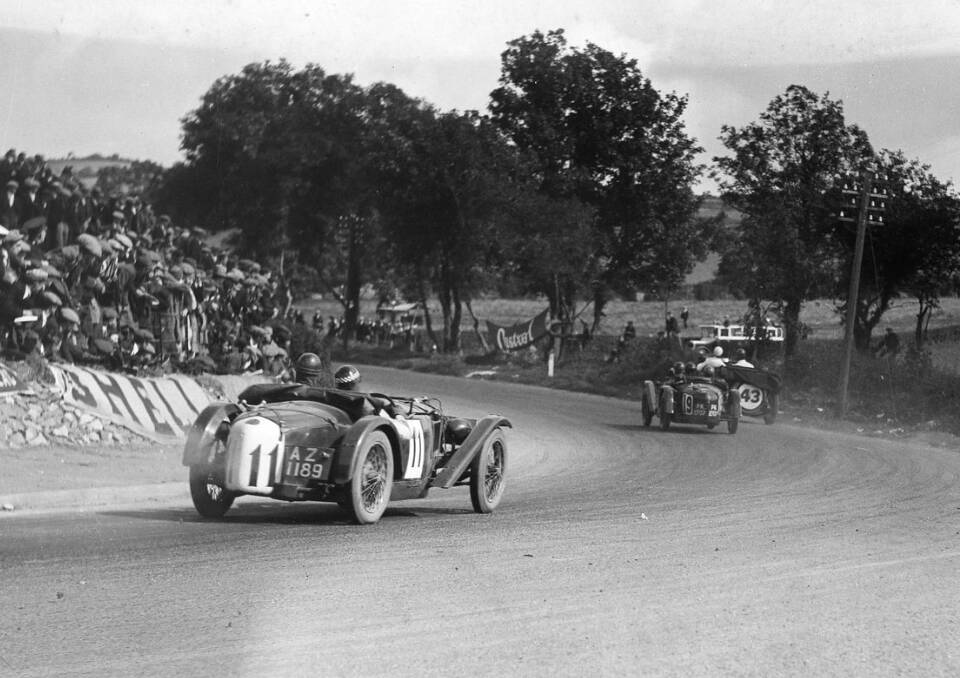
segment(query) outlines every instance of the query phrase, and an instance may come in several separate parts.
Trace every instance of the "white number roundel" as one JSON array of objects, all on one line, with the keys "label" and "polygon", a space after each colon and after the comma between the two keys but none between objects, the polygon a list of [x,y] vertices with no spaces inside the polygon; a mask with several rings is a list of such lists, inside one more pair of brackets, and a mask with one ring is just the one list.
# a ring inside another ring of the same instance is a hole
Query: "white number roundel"
[{"label": "white number roundel", "polygon": [[741,400],[741,409],[751,411],[760,408],[763,403],[764,398],[764,394],[762,390],[750,384],[743,384],[738,387]]}]

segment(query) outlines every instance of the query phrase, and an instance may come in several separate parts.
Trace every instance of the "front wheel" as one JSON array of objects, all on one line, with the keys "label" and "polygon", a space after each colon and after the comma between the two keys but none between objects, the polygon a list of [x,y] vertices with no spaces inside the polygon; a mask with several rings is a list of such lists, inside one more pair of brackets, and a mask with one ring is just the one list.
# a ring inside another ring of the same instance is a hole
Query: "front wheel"
[{"label": "front wheel", "polygon": [[200,515],[206,518],[222,518],[232,505],[237,495],[225,489],[222,471],[216,470],[205,464],[195,464],[190,467],[189,483],[193,504]]},{"label": "front wheel", "polygon": [[645,394],[642,398],[641,407],[642,421],[643,427],[648,427],[651,425],[653,416],[652,405],[649,401],[648,397]]},{"label": "front wheel", "polygon": [[390,443],[386,435],[381,431],[373,431],[366,436],[358,452],[354,472],[347,489],[346,505],[358,524],[372,524],[379,520],[387,507],[392,489],[393,475],[393,455]]},{"label": "front wheel", "polygon": [[505,489],[506,449],[506,441],[504,431],[500,428],[496,428],[487,438],[482,448],[471,464],[470,492],[472,505],[475,512],[484,514],[492,512],[500,503]]},{"label": "front wheel", "polygon": [[671,420],[671,415],[668,411],[666,404],[666,397],[662,394],[659,409],[659,416],[660,428],[665,431],[670,428]]}]

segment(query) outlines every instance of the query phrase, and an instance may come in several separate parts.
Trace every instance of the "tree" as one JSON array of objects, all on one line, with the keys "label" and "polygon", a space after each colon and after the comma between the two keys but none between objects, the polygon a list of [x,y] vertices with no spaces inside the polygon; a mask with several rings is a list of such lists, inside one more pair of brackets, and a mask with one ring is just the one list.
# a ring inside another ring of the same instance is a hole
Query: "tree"
[{"label": "tree", "polygon": [[492,271],[500,268],[506,214],[523,184],[517,149],[510,147],[489,120],[475,112],[450,112],[442,114],[421,115],[415,120],[408,116],[402,132],[403,143],[393,143],[389,157],[381,164],[383,180],[379,182],[382,210],[396,255],[419,298],[425,302],[429,289],[439,297],[443,322],[443,333],[440,345],[446,352],[460,348],[460,327],[464,305],[489,284]]},{"label": "tree", "polygon": [[313,64],[297,72],[284,60],[247,65],[240,74],[220,77],[203,96],[200,107],[183,118],[183,144],[187,163],[172,176],[179,180],[191,176],[212,190],[208,202],[193,201],[197,219],[222,228],[238,227],[242,233],[241,252],[256,252],[260,258],[277,260],[288,254],[290,266],[307,265],[315,268],[321,281],[343,305],[348,336],[358,317],[360,291],[380,258],[379,222],[373,201],[374,189],[366,180],[368,172],[364,151],[369,144],[371,97],[348,76],[329,75]]},{"label": "tree", "polygon": [[[559,266],[552,288],[562,290],[553,311],[572,307],[574,294],[586,292],[594,298],[595,327],[599,322],[610,290],[668,288],[677,284],[692,267],[695,259],[705,255],[711,236],[711,224],[695,219],[699,201],[691,190],[702,169],[693,161],[700,149],[686,133],[682,119],[687,98],[658,92],[641,72],[635,60],[613,54],[591,43],[581,50],[569,47],[561,29],[544,34],[538,31],[510,42],[502,57],[500,86],[491,93],[491,117],[518,147],[531,152],[537,159],[540,190],[550,198],[579,201],[594,212],[590,235],[583,240],[576,259],[590,261],[590,279],[568,278],[578,267]],[[556,223],[557,227],[579,228],[578,220]],[[549,287],[540,291],[552,295]]]},{"label": "tree", "polygon": [[805,301],[829,291],[837,277],[838,251],[834,228],[837,180],[846,170],[858,167],[873,154],[866,135],[856,126],[845,123],[842,102],[815,94],[803,86],[791,85],[784,94],[775,97],[757,120],[739,129],[724,124],[720,139],[733,155],[714,158],[715,173],[724,201],[744,214],[721,266],[726,278],[738,284],[739,292],[753,300],[767,299],[773,302],[785,325],[785,356],[794,355],[801,332],[800,312]]},{"label": "tree", "polygon": [[[916,345],[922,345],[924,326],[931,312],[938,306],[941,293],[952,288],[954,281],[960,279],[960,234],[958,200],[949,183],[943,183],[930,173],[930,168],[916,160],[907,160],[902,153],[883,150],[878,155],[874,168],[887,192],[883,223],[870,225],[867,230],[855,317],[854,336],[856,347],[862,351],[870,350],[872,333],[894,301],[906,293],[915,297],[919,304],[915,333]],[[851,268],[848,263],[853,257],[854,234],[837,221],[837,239],[845,249],[837,293],[841,301],[837,310],[845,314],[847,306],[845,295],[848,288]]]}]

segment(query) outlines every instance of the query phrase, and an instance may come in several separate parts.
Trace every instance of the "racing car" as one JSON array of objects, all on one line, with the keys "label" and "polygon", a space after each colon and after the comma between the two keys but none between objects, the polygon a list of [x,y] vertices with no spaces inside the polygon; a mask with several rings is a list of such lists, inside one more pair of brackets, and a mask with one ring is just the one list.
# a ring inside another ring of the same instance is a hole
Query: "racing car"
[{"label": "racing car", "polygon": [[438,400],[320,388],[301,384],[258,384],[241,391],[236,403],[214,402],[203,409],[189,430],[181,462],[189,468],[189,484],[193,503],[200,516],[220,519],[240,495],[253,495],[287,501],[333,501],[349,512],[358,524],[373,524],[380,519],[390,501],[426,497],[430,488],[469,485],[474,511],[488,514],[498,506],[504,493],[507,452],[505,429],[512,426],[507,419],[496,414],[474,419],[446,416]]},{"label": "racing car", "polygon": [[668,430],[672,423],[706,425],[710,430],[725,420],[729,434],[737,433],[741,412],[741,397],[738,390],[730,388],[724,380],[698,374],[684,373],[683,369],[674,370],[670,379],[659,384],[651,380],[644,381],[641,397],[642,426],[650,427],[654,415],[658,416],[661,429]]},{"label": "racing car", "polygon": [[731,365],[725,365],[722,370],[723,378],[734,388],[739,392],[743,416],[762,417],[765,424],[773,424],[777,416],[779,404],[779,395],[782,383],[780,376],[772,372],[759,368]]}]

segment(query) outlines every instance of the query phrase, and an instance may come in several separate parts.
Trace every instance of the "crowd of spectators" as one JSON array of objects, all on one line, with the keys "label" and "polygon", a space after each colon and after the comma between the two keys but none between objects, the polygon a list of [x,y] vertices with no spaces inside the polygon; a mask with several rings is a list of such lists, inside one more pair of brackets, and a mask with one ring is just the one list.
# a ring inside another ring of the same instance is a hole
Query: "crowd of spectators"
[{"label": "crowd of spectators", "polygon": [[53,362],[99,364],[106,368],[138,372],[178,370],[230,373],[261,370],[267,374],[278,374],[289,367],[290,324],[305,322],[301,314],[282,317],[289,305],[286,290],[277,277],[253,260],[241,259],[226,250],[208,246],[204,229],[179,227],[134,195],[101,195],[97,188],[88,189],[67,168],[56,175],[41,157],[10,151],[0,161],[0,181],[4,186],[0,206],[0,354],[13,360],[40,357]]}]

